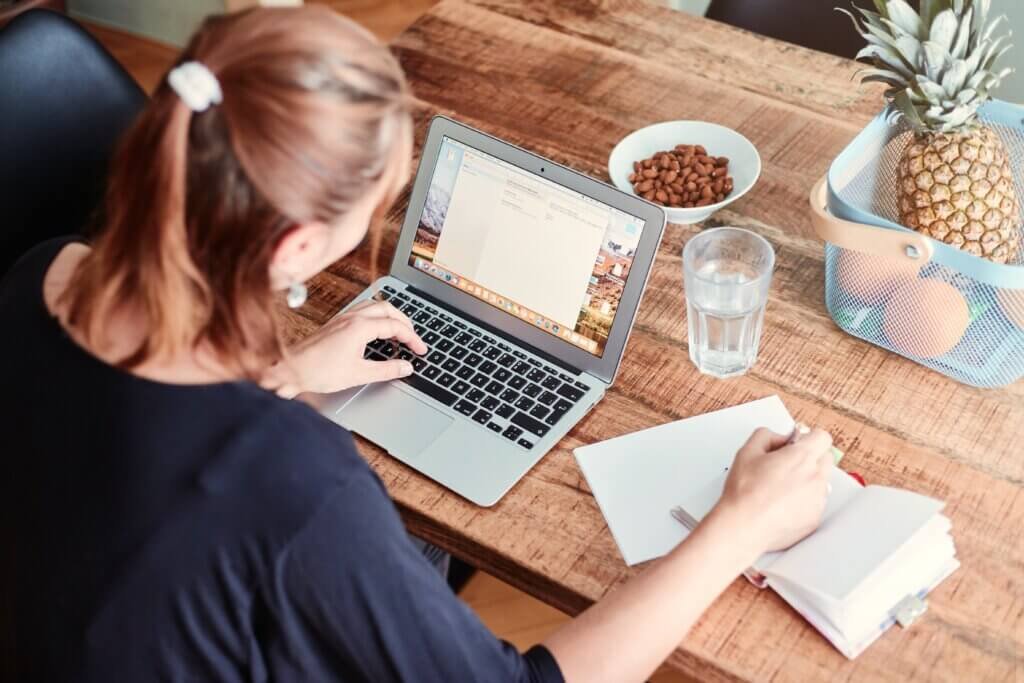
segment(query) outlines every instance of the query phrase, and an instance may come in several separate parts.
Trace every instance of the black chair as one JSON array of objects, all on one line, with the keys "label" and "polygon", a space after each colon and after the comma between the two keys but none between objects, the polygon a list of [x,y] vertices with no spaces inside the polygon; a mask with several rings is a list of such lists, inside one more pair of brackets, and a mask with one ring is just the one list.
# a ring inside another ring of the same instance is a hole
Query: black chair
[{"label": "black chair", "polygon": [[143,107],[147,98],[142,89],[100,44],[77,23],[58,13],[35,9],[18,16],[0,30],[0,276],[31,246],[53,237],[84,232],[103,194],[108,162],[118,137]]},{"label": "black chair", "polygon": [[835,10],[837,6],[852,10],[849,0],[752,0],[712,0],[706,15],[710,18],[756,33],[813,49],[852,59],[866,43],[855,31],[848,16]]}]

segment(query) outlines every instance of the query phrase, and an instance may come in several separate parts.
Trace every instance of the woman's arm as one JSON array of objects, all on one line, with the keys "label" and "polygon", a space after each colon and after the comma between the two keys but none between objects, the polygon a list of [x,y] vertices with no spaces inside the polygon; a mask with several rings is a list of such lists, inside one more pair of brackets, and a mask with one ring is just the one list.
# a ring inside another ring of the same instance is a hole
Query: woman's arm
[{"label": "woman's arm", "polygon": [[816,527],[824,510],[831,439],[818,429],[797,444],[784,446],[787,438],[759,429],[738,454],[720,503],[683,543],[641,575],[623,585],[544,641],[557,661],[567,682],[642,681],[675,649],[691,627],[717,596],[764,552],[790,546]]}]

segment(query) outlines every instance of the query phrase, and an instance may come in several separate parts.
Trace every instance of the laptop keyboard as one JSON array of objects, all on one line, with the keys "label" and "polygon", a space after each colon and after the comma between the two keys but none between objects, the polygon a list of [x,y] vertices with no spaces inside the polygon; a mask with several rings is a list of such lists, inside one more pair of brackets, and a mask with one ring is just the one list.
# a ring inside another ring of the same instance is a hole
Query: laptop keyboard
[{"label": "laptop keyboard", "polygon": [[391,340],[374,340],[367,345],[364,358],[380,360],[401,358],[413,363],[414,373],[402,381],[525,449],[531,449],[588,391],[589,387],[571,376],[471,326],[447,312],[438,310],[427,302],[409,293],[385,286],[373,298],[389,302],[408,316],[429,350],[424,356],[417,356],[405,347]]}]

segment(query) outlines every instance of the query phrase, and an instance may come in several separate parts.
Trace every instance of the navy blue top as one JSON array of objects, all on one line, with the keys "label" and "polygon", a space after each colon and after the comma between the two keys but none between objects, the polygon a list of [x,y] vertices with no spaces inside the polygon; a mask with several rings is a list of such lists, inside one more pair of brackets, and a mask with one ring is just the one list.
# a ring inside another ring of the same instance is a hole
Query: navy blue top
[{"label": "navy blue top", "polygon": [[284,400],[247,381],[188,387],[148,381],[107,365],[80,348],[49,314],[42,299],[42,281],[49,264],[68,240],[47,242],[24,257],[0,284],[0,408],[3,424],[3,473],[0,479],[4,548],[0,569],[0,669],[4,681],[394,681],[561,681],[557,663],[541,646],[522,654],[495,638],[453,593],[410,540],[382,484],[357,453],[350,435],[301,402]]}]

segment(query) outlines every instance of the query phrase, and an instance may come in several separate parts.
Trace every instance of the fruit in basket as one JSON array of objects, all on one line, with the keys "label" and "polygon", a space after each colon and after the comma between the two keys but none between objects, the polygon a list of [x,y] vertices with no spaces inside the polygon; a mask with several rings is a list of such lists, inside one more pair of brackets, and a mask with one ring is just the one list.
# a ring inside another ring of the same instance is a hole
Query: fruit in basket
[{"label": "fruit in basket", "polygon": [[872,305],[881,303],[895,287],[904,282],[916,278],[921,268],[921,262],[908,259],[879,256],[845,249],[841,249],[836,260],[836,276],[837,282],[842,291],[866,304]]},{"label": "fruit in basket", "polygon": [[1009,48],[1006,35],[994,35],[1004,17],[989,18],[990,0],[921,0],[919,14],[904,0],[874,0],[878,13],[855,7],[862,17],[853,19],[856,28],[869,44],[856,56],[870,59],[874,68],[866,69],[862,82],[884,82],[890,113],[904,120],[914,135],[902,153],[893,182],[901,221],[908,227],[967,252],[1001,264],[1014,260],[1020,246],[1021,208],[1013,183],[1007,148],[994,130],[980,123],[977,110],[1012,69],[997,69],[997,62]]},{"label": "fruit in basket", "polygon": [[1006,317],[1022,330],[1024,330],[1024,290],[1013,290],[1000,288],[996,290],[997,292],[997,299],[1002,310]]},{"label": "fruit in basket", "polygon": [[907,282],[895,290],[886,305],[883,320],[883,330],[890,344],[897,350],[907,355],[922,358],[933,358],[943,355],[953,349],[962,338],[971,321],[969,306],[965,298],[958,289],[942,281],[925,278]]}]

